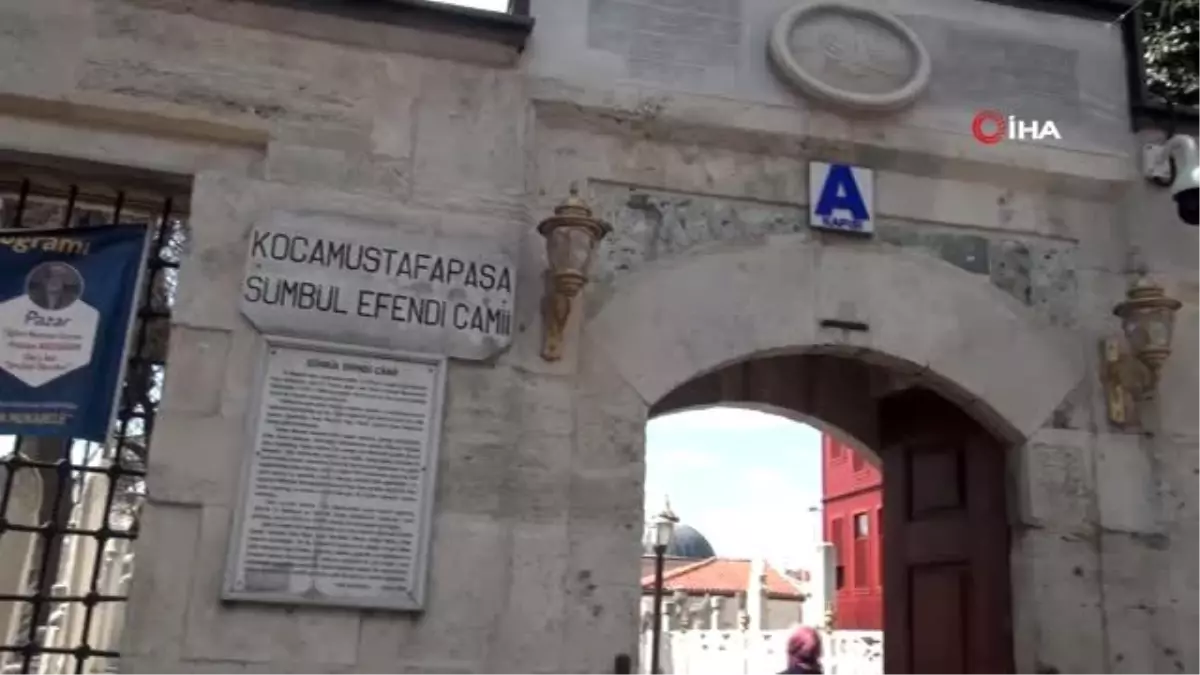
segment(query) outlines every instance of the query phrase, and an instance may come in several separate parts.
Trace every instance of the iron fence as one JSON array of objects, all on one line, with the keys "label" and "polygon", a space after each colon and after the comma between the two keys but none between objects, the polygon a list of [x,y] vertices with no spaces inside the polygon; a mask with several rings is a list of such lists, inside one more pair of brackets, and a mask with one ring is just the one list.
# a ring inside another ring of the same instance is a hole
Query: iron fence
[{"label": "iron fence", "polygon": [[4,673],[111,672],[116,669],[127,584],[133,569],[132,541],[137,537],[139,512],[144,495],[145,464],[162,390],[171,308],[174,302],[180,258],[188,239],[187,215],[190,186],[187,178],[144,173],[101,164],[73,163],[14,153],[0,153],[0,228],[69,228],[112,223],[143,223],[155,230],[139,295],[137,316],[111,441],[103,445],[64,438],[0,438],[0,668]]}]

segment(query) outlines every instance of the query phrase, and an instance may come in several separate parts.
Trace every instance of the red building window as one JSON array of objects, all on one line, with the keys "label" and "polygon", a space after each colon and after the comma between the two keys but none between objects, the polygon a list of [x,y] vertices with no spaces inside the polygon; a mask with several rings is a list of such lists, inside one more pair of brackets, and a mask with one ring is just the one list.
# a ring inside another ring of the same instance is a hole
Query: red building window
[{"label": "red building window", "polygon": [[855,513],[853,520],[854,527],[853,558],[853,583],[855,588],[864,588],[870,585],[869,577],[870,563],[870,514],[866,512]]},{"label": "red building window", "polygon": [[858,452],[853,451],[851,452],[852,462],[852,467],[855,472],[863,470],[865,466],[865,463],[862,457]]},{"label": "red building window", "polygon": [[843,518],[833,518],[830,522],[830,531],[829,540],[834,548],[835,554],[835,587],[840,590],[844,585],[844,561],[842,528],[843,522]]},{"label": "red building window", "polygon": [[839,462],[844,459],[843,452],[843,445],[831,437],[827,435],[823,437],[829,448],[829,455],[831,462]]}]

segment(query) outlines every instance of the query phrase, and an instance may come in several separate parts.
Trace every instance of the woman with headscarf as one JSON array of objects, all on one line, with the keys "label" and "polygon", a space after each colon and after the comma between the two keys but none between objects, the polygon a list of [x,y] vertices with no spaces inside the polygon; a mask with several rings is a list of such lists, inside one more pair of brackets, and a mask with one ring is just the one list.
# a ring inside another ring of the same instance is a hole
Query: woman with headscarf
[{"label": "woman with headscarf", "polygon": [[813,628],[806,626],[800,626],[790,636],[787,643],[788,666],[780,675],[799,675],[822,674],[821,659],[821,639],[819,633]]}]

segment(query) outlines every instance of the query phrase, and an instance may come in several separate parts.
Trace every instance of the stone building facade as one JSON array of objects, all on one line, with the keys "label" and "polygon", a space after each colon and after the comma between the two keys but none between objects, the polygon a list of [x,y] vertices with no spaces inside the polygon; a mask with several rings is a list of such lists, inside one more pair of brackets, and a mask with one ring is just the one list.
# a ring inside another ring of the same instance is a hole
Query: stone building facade
[{"label": "stone building facade", "polygon": [[[154,435],[121,663],[128,672],[607,672],[618,654],[637,654],[644,424],[655,406],[684,384],[749,358],[806,355],[792,367],[760,360],[744,372],[799,418],[815,420],[869,451],[877,438],[869,396],[916,380],[940,389],[1005,440],[1011,572],[1012,654],[1021,672],[1192,672],[1200,666],[1197,644],[1197,231],[1179,223],[1167,194],[1141,179],[1124,78],[1125,56],[1115,14],[1057,14],[979,0],[895,0],[885,3],[926,45],[933,65],[929,85],[907,109],[869,116],[825,108],[778,77],[767,57],[768,33],[793,0],[706,1],[534,0],[532,33],[522,21],[436,9],[354,16],[324,10],[339,4],[202,0],[41,0],[0,7],[0,148],[188,177],[191,241],[182,263],[163,404]],[[514,346],[488,363],[452,362],[448,372],[426,609],[419,617],[381,612],[224,604],[220,588],[247,441],[246,416],[262,339],[238,310],[249,228],[278,209],[389,221],[409,234],[473,236],[521,251]],[[1096,342],[1121,332],[1111,310],[1139,268],[1184,302],[1156,404],[1144,406],[1141,429],[1118,429],[1106,421]],[[543,241],[533,227],[565,197],[572,181],[615,230],[601,245],[590,282],[571,317],[562,361],[540,359]],[[854,241],[812,232],[805,223],[810,159],[847,162],[874,169],[878,236]],[[970,134],[970,118],[983,106],[1056,122],[1062,140],[982,146]],[[870,324],[867,333],[822,327],[830,317]],[[674,405],[712,402],[719,391]]]}]

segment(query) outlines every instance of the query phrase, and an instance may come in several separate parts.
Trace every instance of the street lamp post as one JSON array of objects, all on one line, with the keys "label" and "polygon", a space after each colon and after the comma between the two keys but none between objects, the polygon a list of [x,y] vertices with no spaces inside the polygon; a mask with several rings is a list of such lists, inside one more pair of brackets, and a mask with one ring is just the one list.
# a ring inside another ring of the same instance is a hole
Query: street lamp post
[{"label": "street lamp post", "polygon": [[675,525],[678,521],[678,517],[672,512],[668,503],[660,514],[654,520],[655,584],[654,588],[651,656],[651,673],[656,675],[660,673],[660,643],[662,622],[663,583],[665,554],[672,538]]}]

